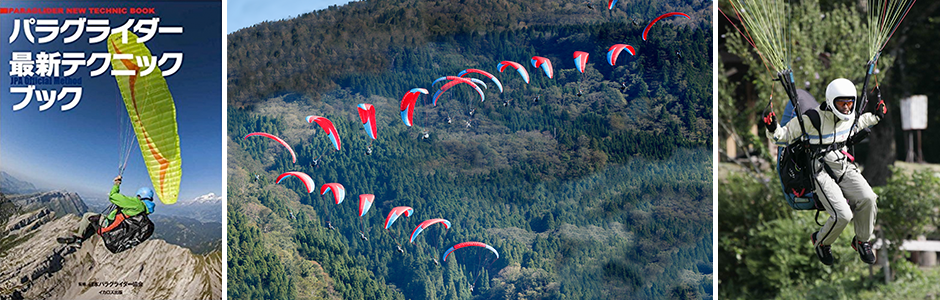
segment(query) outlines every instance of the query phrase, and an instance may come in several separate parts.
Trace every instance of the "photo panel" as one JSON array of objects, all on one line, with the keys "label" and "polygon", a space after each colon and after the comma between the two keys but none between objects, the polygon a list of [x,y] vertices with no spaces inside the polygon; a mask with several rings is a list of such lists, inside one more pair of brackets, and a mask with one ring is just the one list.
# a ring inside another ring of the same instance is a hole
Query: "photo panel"
[{"label": "photo panel", "polygon": [[0,299],[223,299],[223,180],[222,1],[4,1],[0,10],[0,49],[2,82],[0,88],[0,265]]},{"label": "photo panel", "polygon": [[425,1],[395,0],[283,5],[270,1],[229,1],[227,8],[227,295],[229,299],[273,298],[348,299],[501,299],[532,298],[606,299],[713,298],[713,253],[713,2],[707,1],[480,1]]}]

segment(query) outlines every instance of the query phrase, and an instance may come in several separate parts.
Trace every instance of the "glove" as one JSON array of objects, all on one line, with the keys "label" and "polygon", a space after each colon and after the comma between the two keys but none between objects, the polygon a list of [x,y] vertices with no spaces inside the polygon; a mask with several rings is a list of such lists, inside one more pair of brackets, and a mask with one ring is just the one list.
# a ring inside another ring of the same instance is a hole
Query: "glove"
[{"label": "glove", "polygon": [[887,109],[886,105],[883,100],[880,100],[876,105],[873,112],[879,119],[879,121],[884,119],[886,112],[887,114]]},{"label": "glove", "polygon": [[853,146],[859,144],[870,135],[871,131],[871,129],[869,128],[865,128],[849,138],[847,146]]},{"label": "glove", "polygon": [[775,132],[778,127],[778,124],[775,116],[775,112],[771,111],[763,118],[763,122],[765,126],[766,130],[767,130],[771,133]]}]

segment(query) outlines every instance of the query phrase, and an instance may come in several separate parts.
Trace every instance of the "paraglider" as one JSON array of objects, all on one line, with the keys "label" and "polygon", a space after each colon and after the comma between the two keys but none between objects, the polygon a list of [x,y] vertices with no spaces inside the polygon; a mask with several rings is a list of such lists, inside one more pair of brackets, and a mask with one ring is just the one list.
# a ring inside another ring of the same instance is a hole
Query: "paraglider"
[{"label": "paraglider", "polygon": [[475,275],[471,276],[473,278],[470,284],[470,288],[473,292],[473,288],[485,268],[489,267],[494,261],[499,259],[499,254],[496,249],[491,246],[481,242],[464,242],[454,245],[443,254],[442,262],[446,262],[448,256],[456,250],[465,248],[470,247],[482,247],[491,252],[495,255],[495,259],[490,260],[490,256],[481,256],[478,265],[480,266],[480,270]]},{"label": "paraglider", "polygon": [[[150,176],[152,185],[160,201],[166,204],[173,204],[177,201],[181,176],[180,138],[178,134],[175,105],[166,82],[161,72],[151,72],[145,76],[137,72],[147,68],[140,66],[134,59],[120,59],[116,58],[111,61],[112,70],[116,71],[120,70],[134,72],[133,76],[114,76],[119,88],[143,158],[144,163]],[[124,54],[132,57],[152,57],[150,50],[142,43],[138,42],[137,35],[122,31],[110,35],[108,39],[108,53],[113,54]],[[118,175],[122,175],[129,156],[132,139],[127,135],[127,151],[122,152],[124,164],[119,167]],[[122,37],[127,38],[127,43],[122,43]]]},{"label": "paraglider", "polygon": [[[308,123],[315,123],[319,125],[327,134],[334,147],[335,151],[341,151],[341,141],[338,133],[335,127],[331,121],[325,117],[310,115],[305,118]],[[318,162],[319,158],[322,157],[322,153],[314,160]]]},{"label": "paraglider", "polygon": [[[533,56],[530,61],[534,68],[541,68],[546,76],[548,76],[551,80],[553,77],[553,69],[550,60],[546,58],[538,56]],[[541,93],[543,88],[540,81],[540,89],[539,93],[534,100],[537,103],[540,99]]]},{"label": "paraglider", "polygon": [[575,51],[573,54],[574,61],[577,69],[580,73],[584,73],[589,55],[588,53],[581,51]]},{"label": "paraglider", "polygon": [[610,11],[614,7],[617,2],[617,0],[608,0],[608,8]]},{"label": "paraglider", "polygon": [[[326,183],[320,187],[320,192],[321,198],[329,192],[332,192],[333,196],[333,202],[338,205],[338,204],[342,203],[345,198],[346,192],[344,186],[338,183]],[[324,204],[325,209],[327,212],[328,217],[327,222],[327,227],[331,230],[335,228],[332,225],[332,213],[330,209],[328,204]]]},{"label": "paraglider", "polygon": [[[385,228],[387,232],[392,225],[399,217],[403,215],[406,217],[410,217],[414,212],[413,208],[406,206],[400,206],[398,207],[394,207],[389,213],[386,219],[385,224]],[[397,249],[400,253],[404,253],[404,251],[401,247],[401,245],[396,238],[395,240],[393,235],[393,239],[397,245]]]},{"label": "paraglider", "polygon": [[367,147],[366,155],[372,155],[372,149],[373,143],[377,138],[377,127],[376,123],[375,110],[374,106],[370,104],[362,103],[357,106],[358,113],[361,121],[365,129],[367,136],[371,138],[370,143]]},{"label": "paraglider", "polygon": [[[434,106],[437,106],[438,100],[442,94],[452,87],[458,84],[462,83],[467,84],[471,86],[476,90],[480,97],[481,102],[485,101],[485,96],[482,90],[478,84],[483,83],[478,79],[470,79],[454,76],[448,76],[442,77],[434,81],[434,83],[440,82],[444,80],[451,80],[445,84],[438,90],[434,93],[432,102]],[[470,104],[468,101],[467,106],[468,112],[470,109]],[[449,125],[452,121],[448,115],[448,123]],[[472,81],[476,80],[477,82]]]},{"label": "paraglider", "polygon": [[[411,235],[410,242],[411,244],[415,245],[415,240],[424,230],[432,225],[436,224],[440,224],[444,226],[445,230],[444,234],[445,236],[451,226],[451,224],[449,220],[438,218],[426,220],[419,224],[413,231]],[[440,265],[438,261],[432,254],[432,260],[435,265]],[[432,245],[432,249],[437,249],[437,245]]]},{"label": "paraglider", "polygon": [[667,17],[676,16],[681,16],[691,20],[690,16],[686,14],[679,12],[671,12],[662,15],[656,18],[649,23],[644,30],[642,36],[643,40],[646,41],[648,33],[652,26],[654,24],[660,20]]},{"label": "paraglider", "polygon": [[[636,51],[632,46],[624,44],[615,44],[609,48],[608,52],[606,57],[608,62],[611,66],[615,66],[620,53],[625,50],[633,56],[636,56]],[[626,88],[625,82],[621,82],[620,90],[624,91]]]},{"label": "paraglider", "polygon": [[584,73],[589,55],[588,53],[581,51],[575,51],[573,54],[574,62],[577,69],[581,74],[578,85],[578,92],[577,96],[582,97],[581,84],[583,81]]},{"label": "paraglider", "polygon": [[359,197],[359,213],[360,229],[359,233],[362,240],[367,241],[368,239],[364,233],[366,229],[365,227],[365,223],[361,218],[368,212],[372,205],[374,201],[374,194],[360,194]]},{"label": "paraglider", "polygon": [[[426,89],[420,88],[413,88],[403,96],[400,106],[400,111],[401,117],[406,126],[410,127],[414,125],[413,117],[417,99],[419,98],[421,94],[428,95],[429,93]],[[422,131],[422,139],[429,139],[429,132],[425,127]],[[426,122],[426,112],[425,115],[425,120],[422,122]]]},{"label": "paraglider", "polygon": [[292,162],[296,163],[296,155],[292,148],[285,141],[278,137],[273,135],[261,132],[255,132],[247,135],[243,138],[246,139],[252,136],[261,136],[266,137],[272,139],[276,141],[283,146],[288,150],[292,157]]}]

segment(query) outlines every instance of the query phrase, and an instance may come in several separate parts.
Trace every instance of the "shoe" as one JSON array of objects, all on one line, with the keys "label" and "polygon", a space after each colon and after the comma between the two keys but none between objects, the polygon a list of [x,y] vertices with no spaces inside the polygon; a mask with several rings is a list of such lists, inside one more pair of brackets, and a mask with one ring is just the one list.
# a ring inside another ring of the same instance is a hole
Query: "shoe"
[{"label": "shoe", "polygon": [[[815,252],[817,256],[823,264],[828,265],[833,265],[834,261],[834,258],[831,252],[831,245],[819,245],[815,247]],[[811,237],[813,244],[816,245],[818,231],[812,234]]]},{"label": "shoe", "polygon": [[60,237],[56,238],[56,242],[63,244],[73,244],[78,243],[76,244],[81,244],[83,240],[81,237],[76,236],[72,235],[74,236],[64,237]]},{"label": "shoe", "polygon": [[876,261],[875,255],[872,250],[871,243],[866,241],[865,242],[857,240],[857,237],[853,237],[852,243],[851,245],[854,250],[859,254],[862,261],[872,266]]}]

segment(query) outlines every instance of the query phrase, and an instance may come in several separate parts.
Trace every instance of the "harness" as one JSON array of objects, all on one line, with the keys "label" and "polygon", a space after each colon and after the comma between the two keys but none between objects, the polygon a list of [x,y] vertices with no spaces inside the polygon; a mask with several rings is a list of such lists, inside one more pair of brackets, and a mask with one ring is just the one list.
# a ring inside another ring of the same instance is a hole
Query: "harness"
[{"label": "harness", "polygon": [[154,228],[154,224],[149,218],[149,214],[146,208],[140,214],[133,216],[129,216],[123,212],[122,208],[113,204],[108,208],[115,207],[116,211],[114,220],[109,223],[107,227],[101,227],[98,222],[93,223],[95,227],[95,232],[102,238],[107,249],[113,253],[119,253],[134,247],[147,240],[152,235]]}]

